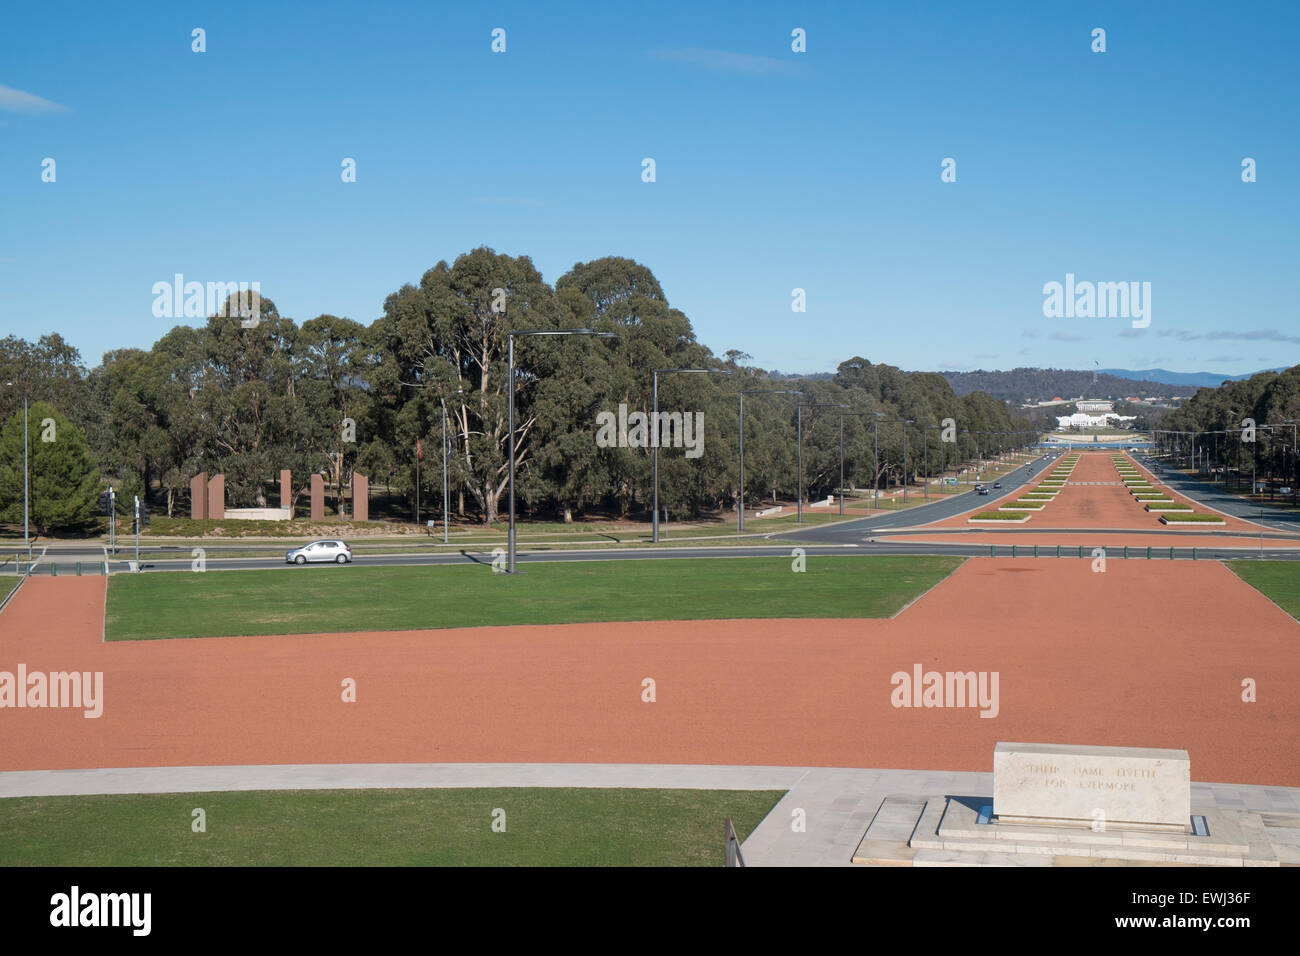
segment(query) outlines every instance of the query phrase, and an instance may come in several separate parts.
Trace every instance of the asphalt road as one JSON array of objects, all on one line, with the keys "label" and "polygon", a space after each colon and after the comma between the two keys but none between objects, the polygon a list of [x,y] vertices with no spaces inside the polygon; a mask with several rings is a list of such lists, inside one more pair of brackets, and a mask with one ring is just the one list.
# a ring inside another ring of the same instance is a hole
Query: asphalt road
[{"label": "asphalt road", "polygon": [[1204,504],[1235,517],[1262,524],[1269,528],[1281,531],[1300,532],[1300,513],[1286,513],[1267,505],[1261,509],[1261,505],[1245,501],[1221,489],[1166,469],[1158,478],[1174,490],[1190,499]]},{"label": "asphalt road", "polygon": [[[811,526],[767,536],[768,543],[742,546],[650,548],[535,551],[520,550],[517,555],[518,565],[560,561],[625,560],[684,560],[692,558],[730,558],[792,556],[797,546],[809,557],[856,555],[892,555],[1011,556],[1013,542],[997,545],[993,552],[987,544],[946,544],[929,541],[919,532],[914,541],[872,542],[871,535],[885,532],[906,537],[908,533],[898,531],[974,510],[984,499],[971,491],[898,512],[890,512],[828,525]],[[281,570],[309,573],[325,568],[345,569],[335,565],[286,565],[281,554],[293,543],[289,542],[263,557],[219,557],[223,550],[249,550],[247,543],[205,546],[207,570]],[[492,549],[465,549],[454,552],[356,556],[353,566],[401,567],[474,563],[490,567],[494,557]],[[49,574],[56,564],[60,574],[73,574],[79,560],[85,574],[98,569],[106,554],[100,545],[72,545],[51,547],[33,572]],[[1190,479],[1182,479],[1190,489],[1169,482],[1191,498],[1202,497],[1225,512],[1256,521],[1259,510],[1222,492],[1210,490]],[[1258,558],[1281,560],[1300,560],[1300,550],[1224,548],[1195,548],[1196,559]],[[189,550],[177,547],[175,558],[154,548],[144,551],[141,564],[144,571],[191,571],[193,566]],[[1037,459],[1000,478],[999,496],[1033,481],[1057,456],[1048,461]],[[129,572],[134,549],[127,547],[108,563],[111,573]],[[1300,519],[1284,514],[1267,523],[1281,531],[1300,531]],[[1093,529],[1053,529],[1061,533],[1096,534],[1098,546],[1105,546],[1106,532]],[[1176,547],[1176,559],[1193,559],[1192,547]],[[1168,546],[1154,550],[1154,559],[1168,560]],[[1032,529],[1000,529],[1000,534],[1035,533]],[[1042,546],[1040,555],[1055,557],[1054,546]],[[1033,555],[1031,544],[1018,547],[1020,556]],[[1077,549],[1065,548],[1062,557],[1077,557]],[[1114,556],[1118,549],[1110,545],[1108,555]],[[17,549],[5,549],[8,554],[22,553]]]},{"label": "asphalt road", "polygon": [[[986,500],[972,490],[924,505],[897,512],[889,512],[831,525],[812,526],[774,535],[775,540],[794,540],[818,544],[856,543],[873,533],[898,528],[916,526],[974,510],[984,501],[993,499],[993,493]],[[1002,486],[996,493],[998,497],[1026,484],[1046,467],[1051,466],[1058,455],[1053,455],[1052,459],[1044,461],[1041,457],[998,479]]]}]

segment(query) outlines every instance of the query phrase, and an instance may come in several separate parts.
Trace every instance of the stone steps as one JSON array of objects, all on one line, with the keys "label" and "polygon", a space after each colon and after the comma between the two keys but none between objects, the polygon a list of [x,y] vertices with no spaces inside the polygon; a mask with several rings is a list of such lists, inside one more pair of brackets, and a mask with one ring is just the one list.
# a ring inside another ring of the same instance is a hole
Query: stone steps
[{"label": "stone steps", "polygon": [[1268,834],[1269,826],[1284,831],[1300,826],[1300,816],[1209,809],[1200,815],[1206,834],[1117,829],[1094,831],[1088,827],[1042,826],[1001,823],[991,816],[991,797],[924,795],[892,795],[884,799],[853,856],[853,863],[898,866],[1280,866]]}]

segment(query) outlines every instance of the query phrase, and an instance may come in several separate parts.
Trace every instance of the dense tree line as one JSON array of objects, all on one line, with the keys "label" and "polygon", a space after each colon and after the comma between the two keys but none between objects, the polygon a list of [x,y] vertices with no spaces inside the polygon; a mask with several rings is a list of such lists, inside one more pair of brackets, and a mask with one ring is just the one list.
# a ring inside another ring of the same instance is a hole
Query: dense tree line
[{"label": "dense tree line", "polygon": [[1165,415],[1158,427],[1158,448],[1204,466],[1229,469],[1248,477],[1252,471],[1261,477],[1284,479],[1293,487],[1300,485],[1300,460],[1295,443],[1300,426],[1300,365],[1280,372],[1263,372],[1244,380],[1226,382],[1218,388],[1203,388],[1176,410]]},{"label": "dense tree line", "polygon": [[[550,287],[527,257],[510,257],[483,247],[434,267],[386,297],[381,316],[369,325],[327,314],[297,324],[263,296],[259,324],[248,328],[238,317],[210,316],[202,327],[175,326],[148,349],[111,350],[93,370],[57,334],[29,343],[11,336],[0,343],[0,380],[15,383],[0,392],[0,418],[13,419],[25,394],[56,409],[83,436],[95,469],[119,489],[119,503],[139,493],[167,514],[182,513],[195,472],[225,473],[230,507],[274,505],[280,468],[292,469],[297,497],[306,491],[311,472],[324,473],[337,494],[356,470],[410,502],[416,494],[416,442],[425,454],[418,481],[423,502],[440,502],[443,408],[449,441],[452,511],[490,523],[502,512],[507,481],[507,333],[582,328],[615,336],[516,337],[517,496],[524,511],[570,518],[588,513],[648,516],[652,476],[650,449],[597,446],[596,417],[601,411],[651,411],[653,369],[714,369],[708,373],[659,375],[660,411],[704,412],[705,439],[700,457],[688,458],[680,447],[660,451],[660,504],[674,517],[733,509],[738,494],[737,417],[740,390],[801,390],[804,395],[754,394],[745,399],[746,499],[795,493],[797,403],[850,406],[803,410],[805,493],[817,498],[838,488],[841,413],[847,484],[860,488],[935,475],[979,454],[1012,448],[1028,436],[1029,422],[1012,418],[1005,404],[980,391],[958,397],[944,377],[850,358],[831,377],[777,378],[744,364],[749,357],[735,349],[718,356],[697,341],[688,318],[672,306],[649,268],[614,256],[576,265]],[[0,464],[0,506],[5,520],[14,520],[13,460]],[[956,443],[941,442],[938,427],[948,417],[956,422]],[[875,413],[880,412],[878,474],[873,449]]]}]

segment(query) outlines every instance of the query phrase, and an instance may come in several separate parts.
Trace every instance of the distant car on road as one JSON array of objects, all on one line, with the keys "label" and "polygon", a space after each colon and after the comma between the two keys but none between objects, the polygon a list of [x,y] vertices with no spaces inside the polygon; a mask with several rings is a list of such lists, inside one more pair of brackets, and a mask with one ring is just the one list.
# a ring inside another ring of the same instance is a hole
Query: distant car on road
[{"label": "distant car on road", "polygon": [[989,494],[990,492],[987,486],[980,485],[976,487],[976,492],[978,495],[985,496]]},{"label": "distant car on road", "polygon": [[1290,495],[1292,492],[1292,488],[1289,486],[1284,486],[1278,489],[1278,493],[1284,495]]},{"label": "distant car on road", "polygon": [[331,562],[341,564],[351,563],[352,553],[350,548],[344,541],[327,539],[312,542],[302,547],[286,552],[286,563],[302,564],[320,562]]},{"label": "distant car on road", "polygon": [[995,489],[1000,489],[1001,485],[1000,481],[995,481],[993,485],[994,490]]}]

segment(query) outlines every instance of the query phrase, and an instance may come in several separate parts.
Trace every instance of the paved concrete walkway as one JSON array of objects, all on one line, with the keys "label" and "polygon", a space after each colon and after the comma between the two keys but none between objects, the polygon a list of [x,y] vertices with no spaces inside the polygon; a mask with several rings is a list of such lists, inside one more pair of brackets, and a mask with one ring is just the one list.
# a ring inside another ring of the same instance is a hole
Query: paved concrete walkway
[{"label": "paved concrete walkway", "polygon": [[[750,866],[852,866],[851,857],[884,797],[892,795],[992,795],[992,773],[795,767],[625,764],[463,764],[351,764],[182,767],[0,772],[0,798],[32,796],[305,789],[501,787],[553,787],[784,790],[788,791],[742,846],[746,862]],[[1267,813],[1300,814],[1300,788],[1192,783],[1192,809],[1246,810]],[[1283,862],[1300,863],[1299,849],[1295,858]]]}]

